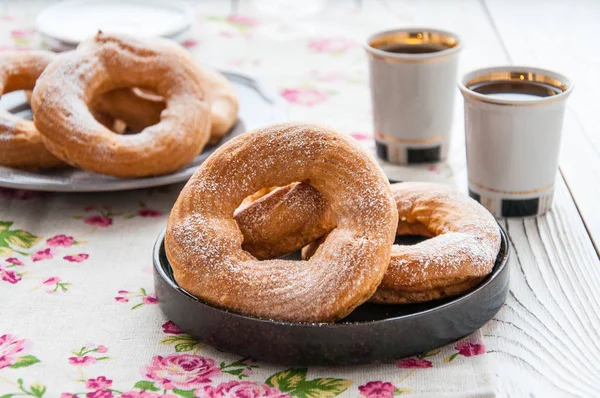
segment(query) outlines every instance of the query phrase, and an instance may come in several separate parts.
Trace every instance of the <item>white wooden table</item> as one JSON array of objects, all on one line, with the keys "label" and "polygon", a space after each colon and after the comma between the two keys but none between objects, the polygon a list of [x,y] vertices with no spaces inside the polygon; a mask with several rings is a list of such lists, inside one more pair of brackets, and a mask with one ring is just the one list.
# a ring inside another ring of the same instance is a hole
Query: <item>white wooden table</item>
[{"label": "white wooden table", "polygon": [[[320,36],[344,37],[357,43],[375,30],[411,26],[435,27],[456,32],[462,37],[465,46],[460,59],[460,74],[479,67],[507,64],[537,66],[563,73],[575,83],[575,90],[568,101],[554,205],[548,215],[530,219],[501,221],[511,239],[511,290],[506,305],[482,330],[487,351],[484,362],[497,396],[600,396],[600,209],[600,72],[600,3],[592,0],[564,1],[470,0],[423,1],[365,0],[361,1],[326,1],[324,9],[313,15],[302,17],[286,16],[274,25],[253,26],[253,22],[240,20],[238,25],[211,25],[213,20],[234,14],[272,21],[278,17],[258,12],[254,1],[223,1],[191,2],[199,15],[200,26],[192,37],[200,44],[188,43],[199,59],[217,66],[242,70],[259,76],[275,85],[290,102],[290,118],[328,123],[360,138],[367,149],[372,150],[371,130],[365,54],[358,48],[329,52],[314,48],[312,59],[299,57],[294,47],[298,43],[306,43],[306,38],[294,39],[294,35],[310,35],[314,27]],[[411,180],[427,179],[449,183],[466,192],[466,179],[462,99],[458,91],[450,161],[432,168],[400,168],[384,164],[385,171],[392,177]],[[29,21],[46,3],[5,0],[1,6]],[[50,225],[27,221],[28,211],[37,214],[38,209],[16,206],[4,208],[3,216],[10,214],[14,220],[42,230]],[[92,197],[59,195],[50,209],[63,212],[92,201]],[[124,196],[101,195],[102,200],[113,203],[137,202],[142,193]],[[158,219],[148,236],[151,240],[166,221]],[[358,380],[361,368],[339,371],[346,372]],[[119,242],[105,243],[106,247],[117,250]],[[346,390],[345,396],[357,396],[358,390]],[[140,224],[135,231],[140,233],[149,226]],[[143,255],[145,248],[141,243],[136,256]],[[91,262],[100,255],[91,250]],[[298,97],[300,88],[309,91]],[[462,396],[459,390],[447,395]],[[131,258],[122,253],[121,262]],[[23,324],[12,322],[15,329]],[[138,250],[133,241],[131,251]],[[437,396],[431,392],[420,396]],[[76,283],[70,289],[76,291]]]},{"label": "white wooden table", "polygon": [[[529,1],[507,0],[423,2],[417,3],[391,0],[376,4],[404,17],[409,16],[416,25],[435,26],[455,31],[461,35],[466,45],[460,70],[465,71],[484,66],[505,64],[535,66],[558,71],[571,78],[576,87],[568,103],[563,134],[559,173],[553,209],[545,216],[533,219],[503,221],[504,226],[510,238],[512,251],[511,266],[511,291],[506,305],[483,330],[496,372],[496,385],[499,395],[524,396],[532,394],[536,396],[563,395],[600,396],[600,317],[600,263],[598,255],[600,243],[600,125],[600,79],[598,68],[600,61],[600,42],[597,38],[600,31],[600,3],[592,1]],[[462,132],[462,121],[458,121],[454,133]]]},{"label": "white wooden table", "polygon": [[[596,359],[600,353],[600,305],[599,301],[600,265],[598,254],[600,247],[600,212],[597,205],[600,194],[600,99],[597,67],[600,60],[600,44],[596,37],[599,32],[600,4],[592,1],[563,2],[559,1],[491,1],[445,2],[443,6],[457,11],[440,11],[437,18],[445,18],[456,13],[456,20],[439,22],[441,26],[457,30],[465,39],[467,49],[479,62],[470,62],[470,57],[464,56],[463,68],[470,69],[481,64],[507,64],[536,66],[559,71],[567,75],[575,84],[576,88],[567,106],[554,208],[548,215],[534,219],[504,221],[504,225],[509,235],[513,251],[510,296],[506,305],[484,331],[494,356],[498,379],[497,388],[504,395],[523,396],[532,393],[538,396],[575,394],[585,396],[600,396],[600,362]],[[390,0],[387,4],[398,10],[403,6]]]}]

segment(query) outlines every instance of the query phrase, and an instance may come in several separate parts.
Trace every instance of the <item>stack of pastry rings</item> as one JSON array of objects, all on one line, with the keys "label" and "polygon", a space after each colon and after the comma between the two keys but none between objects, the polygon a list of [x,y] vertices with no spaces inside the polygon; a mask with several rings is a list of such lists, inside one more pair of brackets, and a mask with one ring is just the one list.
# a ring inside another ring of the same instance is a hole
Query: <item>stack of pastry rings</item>
[{"label": "stack of pastry rings", "polygon": [[[477,202],[445,185],[430,183],[407,183],[391,184],[399,218],[396,230],[396,235],[418,235],[431,238],[415,245],[393,245],[389,266],[380,286],[370,300],[377,303],[396,304],[427,301],[461,294],[477,285],[493,268],[500,246],[500,234],[498,225],[492,215]],[[236,212],[235,218],[244,236],[244,249],[260,258],[276,257],[303,248],[303,258],[309,258],[323,250],[322,243],[335,225],[327,199],[316,189],[308,183],[295,183],[266,193]],[[284,213],[288,215],[290,222],[283,218]]]},{"label": "stack of pastry rings", "polygon": [[[0,81],[1,93],[24,89],[34,89],[31,100],[35,123],[20,119],[6,112],[0,113],[0,164],[13,167],[33,168],[54,167],[66,164],[101,173],[124,177],[136,177],[165,174],[172,172],[191,162],[207,142],[216,142],[226,134],[237,120],[238,102],[234,89],[224,76],[214,71],[201,68],[191,56],[178,45],[162,39],[137,39],[124,35],[99,34],[79,46],[77,50],[56,56],[51,53],[39,51],[0,54]],[[117,119],[137,134],[120,135],[113,132]],[[141,87],[152,92],[142,91],[133,87]]]},{"label": "stack of pastry rings", "polygon": [[[366,300],[384,304],[396,304],[427,301],[463,293],[473,287],[492,271],[500,246],[500,230],[493,216],[474,200],[443,185],[427,183],[403,183],[390,186],[378,165],[358,148],[355,142],[341,134],[321,126],[291,123],[255,130],[238,137],[220,148],[200,167],[182,191],[171,213],[165,236],[165,248],[176,282],[188,292],[213,305],[246,315],[283,321],[304,322],[329,322],[341,319]],[[431,238],[415,245],[395,245],[395,235],[419,235]],[[290,261],[276,258],[303,248],[303,261]]]}]

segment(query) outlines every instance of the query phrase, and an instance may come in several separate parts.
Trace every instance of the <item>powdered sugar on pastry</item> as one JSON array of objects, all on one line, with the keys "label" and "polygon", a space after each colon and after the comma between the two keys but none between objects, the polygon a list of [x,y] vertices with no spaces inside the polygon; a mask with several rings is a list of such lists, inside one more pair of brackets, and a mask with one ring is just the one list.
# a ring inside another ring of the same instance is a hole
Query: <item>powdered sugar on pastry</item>
[{"label": "powdered sugar on pastry", "polygon": [[[32,121],[21,119],[4,110],[0,110],[0,164],[5,166],[29,168],[40,168],[58,166],[64,164],[48,151],[42,141],[39,133]],[[54,54],[44,51],[24,51],[10,52],[0,52],[0,95],[17,90],[31,90],[44,69],[54,59]]]},{"label": "powdered sugar on pastry", "polygon": [[[471,288],[492,270],[500,245],[500,237],[498,225],[490,213],[476,202],[444,185],[428,183],[403,183],[391,185],[399,216],[397,235],[420,235],[432,238],[415,245],[393,245],[390,265],[381,284],[371,300],[384,303],[399,303],[425,301],[461,293]],[[328,238],[322,238],[312,243],[316,235],[324,235],[334,227],[335,223],[326,209],[316,214],[313,209],[327,208],[326,200],[318,190],[303,182],[287,193],[284,200],[271,193],[244,209],[244,213],[253,214],[253,218],[236,217],[244,236],[244,241],[253,243],[244,247],[251,252],[282,254],[292,252],[307,244],[303,252],[305,258],[310,258]],[[277,219],[274,215],[290,213],[305,223],[292,239],[285,239],[292,231],[288,224]],[[357,191],[356,194],[363,206],[372,201],[369,192]],[[304,203],[310,200],[317,203]]]},{"label": "powdered sugar on pastry", "polygon": [[[202,71],[186,51],[168,40],[156,39],[138,39],[125,35],[112,35],[99,33],[94,38],[81,44],[76,51],[62,54],[46,68],[35,87],[31,100],[36,126],[42,135],[47,148],[55,155],[71,165],[92,171],[122,177],[136,177],[165,174],[175,171],[192,161],[208,140],[210,124],[209,102],[205,94]],[[88,108],[95,96],[111,90],[127,87],[146,87],[166,98],[167,107],[161,114],[160,122],[135,135],[120,135],[114,133],[94,119]]]},{"label": "powdered sugar on pastry", "polygon": [[[201,166],[183,190],[171,214],[166,235],[166,251],[177,281],[187,291],[208,302],[243,314],[279,320],[303,322],[321,322],[339,320],[370,297],[379,284],[388,264],[397,221],[395,206],[386,180],[379,166],[352,141],[341,134],[320,126],[291,123],[251,131],[222,146]],[[310,261],[258,260],[242,248],[243,236],[233,217],[234,212],[244,198],[264,187],[283,185],[307,179],[318,188],[330,205],[333,218],[338,226],[318,253]],[[365,198],[358,199],[355,192],[365,192]]]}]

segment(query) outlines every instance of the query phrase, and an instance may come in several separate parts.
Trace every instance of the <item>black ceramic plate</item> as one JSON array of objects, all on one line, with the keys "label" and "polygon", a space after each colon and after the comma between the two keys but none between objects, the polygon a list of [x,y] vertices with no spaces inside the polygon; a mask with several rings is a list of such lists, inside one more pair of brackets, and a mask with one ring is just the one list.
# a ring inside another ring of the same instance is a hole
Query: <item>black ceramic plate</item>
[{"label": "black ceramic plate", "polygon": [[216,348],[259,360],[296,365],[309,365],[358,364],[390,361],[428,351],[460,339],[478,329],[494,316],[507,299],[509,275],[507,263],[509,252],[506,234],[501,227],[501,247],[492,273],[485,278],[480,285],[462,296],[420,304],[398,305],[379,305],[368,303],[362,305],[344,319],[334,324],[306,324],[281,322],[244,316],[204,303],[179,287],[174,279],[164,248],[164,230],[159,236],[153,253],[155,290],[159,298],[160,306],[165,315],[187,333]]}]

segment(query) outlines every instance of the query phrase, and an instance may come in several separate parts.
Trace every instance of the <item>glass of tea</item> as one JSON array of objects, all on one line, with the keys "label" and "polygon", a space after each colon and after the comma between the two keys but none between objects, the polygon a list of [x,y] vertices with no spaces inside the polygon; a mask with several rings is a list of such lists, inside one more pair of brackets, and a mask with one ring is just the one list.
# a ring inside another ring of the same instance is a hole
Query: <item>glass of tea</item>
[{"label": "glass of tea", "polygon": [[380,32],[368,38],[365,47],[369,60],[371,93],[374,122],[374,132],[377,154],[381,159],[397,164],[409,164],[435,162],[443,160],[447,157],[450,137],[457,78],[458,56],[461,49],[461,43],[457,35],[441,30],[421,28],[412,28]]},{"label": "glass of tea", "polygon": [[469,195],[484,205],[495,217],[523,217],[543,215],[551,207],[557,170],[565,103],[573,87],[567,78],[555,72],[531,67],[508,66],[480,69],[466,74],[459,84],[464,100]]}]

